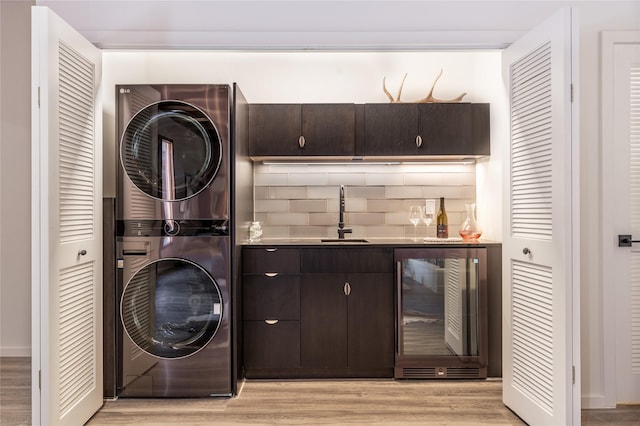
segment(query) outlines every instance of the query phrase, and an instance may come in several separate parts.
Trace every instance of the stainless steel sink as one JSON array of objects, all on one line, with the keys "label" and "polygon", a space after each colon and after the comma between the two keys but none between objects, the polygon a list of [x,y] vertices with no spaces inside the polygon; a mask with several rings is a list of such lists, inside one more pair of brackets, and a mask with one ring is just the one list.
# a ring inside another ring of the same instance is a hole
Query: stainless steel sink
[{"label": "stainless steel sink", "polygon": [[368,240],[364,239],[321,239],[321,242],[326,243],[368,243]]}]

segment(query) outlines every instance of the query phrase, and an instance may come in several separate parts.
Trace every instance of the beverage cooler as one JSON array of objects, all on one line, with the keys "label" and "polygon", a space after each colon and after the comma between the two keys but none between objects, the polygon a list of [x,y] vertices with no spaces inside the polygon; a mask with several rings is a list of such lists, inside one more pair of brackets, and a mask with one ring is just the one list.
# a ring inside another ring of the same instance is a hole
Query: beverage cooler
[{"label": "beverage cooler", "polygon": [[397,280],[397,327],[394,378],[466,379],[487,377],[487,356],[488,336],[487,313],[487,258],[486,247],[445,247],[441,248],[419,248],[395,249],[395,256]]}]

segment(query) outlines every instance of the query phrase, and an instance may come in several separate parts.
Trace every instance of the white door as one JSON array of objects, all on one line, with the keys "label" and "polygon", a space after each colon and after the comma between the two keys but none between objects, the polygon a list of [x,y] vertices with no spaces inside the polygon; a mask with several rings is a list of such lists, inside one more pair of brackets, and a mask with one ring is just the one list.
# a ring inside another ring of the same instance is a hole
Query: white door
[{"label": "white door", "polygon": [[503,234],[503,402],[530,425],[568,425],[580,423],[580,386],[572,373],[579,370],[579,251],[578,190],[577,119],[572,102],[572,84],[577,87],[574,55],[578,52],[573,35],[575,27],[572,9],[562,9],[504,51],[503,74],[508,87],[510,106],[510,141],[508,149],[509,166],[505,175],[505,228]]},{"label": "white door", "polygon": [[612,149],[603,149],[603,195],[607,201],[604,205],[603,216],[607,221],[604,225],[604,251],[612,255],[611,263],[605,258],[603,268],[605,273],[602,285],[612,290],[613,298],[604,301],[604,315],[612,316],[612,321],[605,322],[605,332],[610,338],[605,350],[612,350],[613,354],[607,360],[606,370],[613,361],[615,366],[615,400],[610,403],[640,403],[640,243],[619,246],[618,235],[629,235],[631,240],[640,240],[640,32],[623,34],[621,38],[613,34],[603,40],[603,144]]},{"label": "white door", "polygon": [[102,216],[101,115],[98,111],[99,85],[101,78],[101,52],[45,7],[33,7],[32,13],[32,329],[32,424],[37,425],[83,425],[102,404]]}]

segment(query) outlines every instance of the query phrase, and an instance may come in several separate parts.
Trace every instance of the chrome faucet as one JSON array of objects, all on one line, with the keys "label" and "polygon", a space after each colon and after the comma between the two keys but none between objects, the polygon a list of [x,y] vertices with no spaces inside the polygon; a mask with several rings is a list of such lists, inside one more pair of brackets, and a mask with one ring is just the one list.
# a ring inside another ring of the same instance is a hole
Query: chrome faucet
[{"label": "chrome faucet", "polygon": [[338,239],[344,239],[346,233],[351,233],[353,232],[352,228],[345,228],[344,218],[345,206],[344,186],[342,184],[340,188],[339,223],[338,224]]}]

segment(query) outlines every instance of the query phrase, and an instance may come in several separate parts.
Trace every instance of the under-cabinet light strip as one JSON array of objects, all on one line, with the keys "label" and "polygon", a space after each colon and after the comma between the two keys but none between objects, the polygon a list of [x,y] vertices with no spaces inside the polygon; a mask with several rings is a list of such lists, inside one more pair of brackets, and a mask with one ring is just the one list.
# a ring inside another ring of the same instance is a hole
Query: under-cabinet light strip
[{"label": "under-cabinet light strip", "polygon": [[441,164],[452,165],[471,165],[477,162],[473,159],[466,159],[464,160],[444,160],[422,161],[351,161],[347,160],[343,161],[335,161],[329,162],[319,161],[315,162],[311,161],[281,160],[266,160],[262,161],[262,164],[267,165],[298,165],[311,166],[315,165],[319,166],[334,165],[390,165],[437,165]]}]

